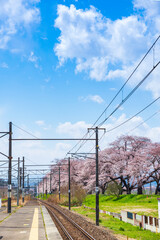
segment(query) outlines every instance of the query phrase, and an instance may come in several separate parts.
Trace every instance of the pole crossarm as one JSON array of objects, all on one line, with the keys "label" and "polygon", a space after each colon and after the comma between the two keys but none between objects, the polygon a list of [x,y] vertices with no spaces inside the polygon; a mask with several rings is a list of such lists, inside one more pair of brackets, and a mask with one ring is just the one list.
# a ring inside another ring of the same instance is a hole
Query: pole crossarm
[{"label": "pole crossarm", "polygon": [[33,172],[38,171],[36,172],[41,171],[50,171],[50,169],[26,169],[26,171],[33,171],[31,172],[35,171]]},{"label": "pole crossarm", "polygon": [[[37,174],[35,173],[31,173],[28,175],[37,176],[43,176],[41,175],[46,176],[46,173]],[[27,176],[27,175],[26,174],[26,176]]]},{"label": "pole crossarm", "polygon": [[76,141],[82,140],[87,141],[95,141],[95,139],[87,138],[88,139],[78,138],[23,138],[19,139],[17,138],[13,138],[12,141],[44,141],[42,140],[49,141],[64,141],[62,140],[67,141],[73,141],[71,140]]},{"label": "pole crossarm", "polygon": [[91,155],[96,153],[71,153],[69,152],[68,154],[77,155],[78,154],[82,155],[81,154],[87,155],[91,154]]},{"label": "pole crossarm", "polygon": [[[95,130],[96,132],[96,128],[88,128],[88,130]],[[98,128],[98,130],[104,130],[105,132],[106,128]],[[96,139],[95,138],[95,140],[96,140]]]},{"label": "pole crossarm", "polygon": [[77,155],[77,159],[79,157],[80,158],[91,159],[95,160],[95,158],[88,157],[86,153],[86,155],[75,154],[71,154],[71,155],[76,157]]},{"label": "pole crossarm", "polygon": [[[51,166],[56,166],[58,165],[48,164],[37,164],[33,165],[35,164],[29,165],[31,164],[27,165],[27,164],[24,166],[29,167],[33,167],[31,166],[36,167],[46,166],[44,167]],[[37,168],[37,170],[38,170],[38,169]]]},{"label": "pole crossarm", "polygon": [[[8,163],[8,160],[0,160],[0,162],[4,162]],[[12,162],[17,162],[19,160],[12,160]],[[8,157],[8,156],[7,155],[7,157]],[[20,160],[20,162],[21,162],[21,161]]]}]

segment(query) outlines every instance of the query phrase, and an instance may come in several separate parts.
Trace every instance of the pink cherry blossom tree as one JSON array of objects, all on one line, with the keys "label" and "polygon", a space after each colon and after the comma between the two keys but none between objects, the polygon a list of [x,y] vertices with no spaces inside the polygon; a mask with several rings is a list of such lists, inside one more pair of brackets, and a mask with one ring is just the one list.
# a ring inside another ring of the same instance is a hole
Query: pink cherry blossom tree
[{"label": "pink cherry blossom tree", "polygon": [[150,154],[148,156],[148,160],[150,164],[150,178],[151,180],[156,182],[156,187],[155,194],[157,194],[159,189],[160,189],[160,143],[156,143],[152,144],[150,151]]}]

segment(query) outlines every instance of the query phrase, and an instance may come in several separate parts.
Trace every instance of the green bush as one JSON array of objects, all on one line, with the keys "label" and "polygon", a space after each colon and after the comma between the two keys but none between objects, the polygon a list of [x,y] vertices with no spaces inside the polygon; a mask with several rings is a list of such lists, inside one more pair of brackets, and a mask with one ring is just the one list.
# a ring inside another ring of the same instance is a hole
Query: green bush
[{"label": "green bush", "polygon": [[121,231],[125,231],[123,227],[120,227],[119,230]]},{"label": "green bush", "polygon": [[117,181],[114,181],[110,183],[109,182],[106,192],[107,195],[116,195],[118,198],[121,192],[121,188],[122,189],[121,185],[116,182]]}]

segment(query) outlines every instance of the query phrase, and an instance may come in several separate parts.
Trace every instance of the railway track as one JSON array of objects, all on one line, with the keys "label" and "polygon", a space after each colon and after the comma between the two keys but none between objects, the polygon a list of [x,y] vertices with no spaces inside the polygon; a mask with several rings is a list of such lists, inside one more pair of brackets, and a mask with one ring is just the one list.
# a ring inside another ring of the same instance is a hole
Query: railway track
[{"label": "railway track", "polygon": [[[74,221],[70,218],[67,215],[54,205],[49,204],[42,200],[39,200],[48,210],[52,217],[56,222],[59,227],[63,233],[63,234],[65,237],[65,239],[72,240],[78,239],[79,240],[87,240],[85,239],[92,240],[97,240],[94,238],[85,230]],[[57,217],[58,216],[60,217]]]}]

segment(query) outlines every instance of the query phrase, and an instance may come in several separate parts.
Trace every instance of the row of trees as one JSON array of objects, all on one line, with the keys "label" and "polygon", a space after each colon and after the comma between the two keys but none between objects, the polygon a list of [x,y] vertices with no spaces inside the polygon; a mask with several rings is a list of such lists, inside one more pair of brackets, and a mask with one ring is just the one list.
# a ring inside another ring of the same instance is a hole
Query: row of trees
[{"label": "row of trees", "polygon": [[[133,189],[137,189],[137,194],[142,194],[142,189],[145,184],[152,182],[156,182],[156,187],[155,194],[157,194],[160,187],[160,143],[152,143],[150,139],[144,137],[130,136],[121,136],[115,141],[110,144],[109,147],[99,153],[99,186],[101,189],[102,193],[104,193],[107,187],[110,182],[116,182],[121,188],[121,195],[124,191],[129,195]],[[87,190],[87,192],[92,192],[95,188],[95,154],[90,157],[85,159],[71,159],[71,181],[81,186]],[[67,160],[60,160],[57,162],[57,166],[53,166],[51,170],[52,174],[51,185],[52,189],[57,189],[58,187],[59,176],[58,173],[58,166],[61,166],[61,185],[65,186],[68,182],[68,171]],[[50,191],[49,187],[50,175],[48,174],[45,181],[48,181],[47,185],[48,187],[47,191]],[[43,182],[41,182],[39,186],[39,191],[43,191]],[[45,186],[46,189],[46,183]]]}]

